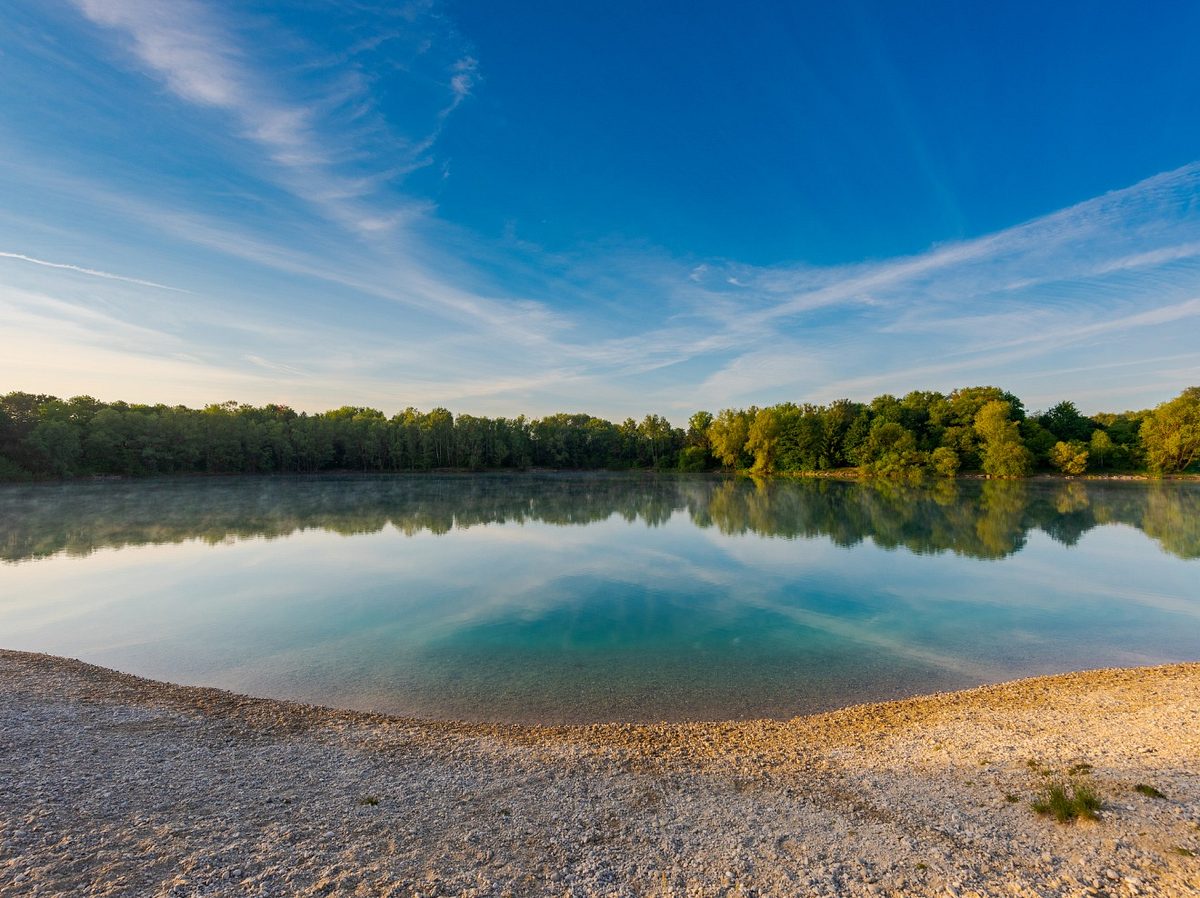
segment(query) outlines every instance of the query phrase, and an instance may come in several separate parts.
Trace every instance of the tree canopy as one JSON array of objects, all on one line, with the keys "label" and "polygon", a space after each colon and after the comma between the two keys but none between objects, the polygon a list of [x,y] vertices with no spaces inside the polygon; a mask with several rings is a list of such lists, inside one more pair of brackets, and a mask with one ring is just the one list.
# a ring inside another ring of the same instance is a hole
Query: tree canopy
[{"label": "tree canopy", "polygon": [[441,407],[426,412],[409,407],[390,417],[375,409],[349,405],[312,415],[280,405],[253,406],[230,401],[197,408],[102,402],[86,395],[67,399],[18,391],[0,397],[0,480],[108,475],[136,476],[184,473],[310,473],[324,471],[381,472],[544,468],[563,469],[749,470],[756,474],[822,472],[854,467],[869,477],[906,478],[925,473],[946,477],[972,472],[1002,478],[1023,476],[1035,470],[1058,470],[1071,475],[1100,470],[1145,470],[1168,475],[1200,465],[1200,387],[1191,387],[1153,410],[1083,415],[1066,400],[1029,416],[1019,398],[997,386],[974,386],[949,392],[915,391],[900,397],[884,394],[866,404],[843,398],[826,405],[783,403],[767,407],[694,412],[683,430],[656,413],[616,423],[582,413],[560,413],[536,419],[456,415]]},{"label": "tree canopy", "polygon": [[1173,473],[1185,470],[1200,458],[1200,387],[1190,387],[1176,398],[1157,407],[1144,418],[1139,431],[1148,464],[1151,470],[1161,473]]}]

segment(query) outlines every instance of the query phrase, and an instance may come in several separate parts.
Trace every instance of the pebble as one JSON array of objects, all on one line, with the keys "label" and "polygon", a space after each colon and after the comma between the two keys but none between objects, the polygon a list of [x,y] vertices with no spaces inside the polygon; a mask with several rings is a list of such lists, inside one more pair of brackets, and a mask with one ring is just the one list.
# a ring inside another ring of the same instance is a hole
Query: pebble
[{"label": "pebble", "polygon": [[[1176,844],[1179,810],[1199,805],[1193,725],[1200,712],[1200,664],[1068,675],[782,722],[532,729],[424,723],[243,698],[220,692],[150,683],[61,659],[0,651],[0,838],[10,850],[0,871],[0,895],[94,893],[120,898],[149,894],[216,895],[420,894],[502,896],[756,895],[908,896],[1093,895],[1188,893],[1183,864],[1162,864],[1161,845]],[[1033,815],[1026,802],[996,805],[1008,793],[1032,797],[1044,782],[1024,763],[1031,757],[1055,772],[1086,759],[1107,806],[1102,823],[1067,827]],[[1124,779],[1154,783],[1172,796],[1171,808],[1115,800],[1129,791]],[[366,814],[357,803],[366,794],[383,799]],[[979,757],[990,759],[986,783],[979,780]],[[1086,886],[1068,878],[1082,871],[1096,878]],[[1104,779],[1101,770],[1121,770],[1122,783]],[[1141,751],[1151,739],[1159,750],[1149,759]]]}]

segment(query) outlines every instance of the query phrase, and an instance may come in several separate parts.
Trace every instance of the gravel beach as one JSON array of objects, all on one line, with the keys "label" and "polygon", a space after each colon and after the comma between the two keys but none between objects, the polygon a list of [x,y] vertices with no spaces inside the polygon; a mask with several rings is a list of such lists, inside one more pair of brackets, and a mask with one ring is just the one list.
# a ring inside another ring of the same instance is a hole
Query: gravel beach
[{"label": "gravel beach", "polygon": [[[362,895],[367,896],[967,896],[1200,895],[1200,663],[1071,673],[782,721],[537,728],[428,722],[341,711],[148,681],[71,660],[0,650],[0,896]],[[1088,782],[1104,802],[1097,821],[1060,824],[1031,808],[1048,782]]]}]

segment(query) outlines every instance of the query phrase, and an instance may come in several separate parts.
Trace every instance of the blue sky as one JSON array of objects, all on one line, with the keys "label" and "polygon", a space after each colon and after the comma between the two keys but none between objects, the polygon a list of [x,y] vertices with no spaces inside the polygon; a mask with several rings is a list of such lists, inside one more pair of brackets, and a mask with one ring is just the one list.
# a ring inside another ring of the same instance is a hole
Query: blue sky
[{"label": "blue sky", "polygon": [[394,412],[408,405],[491,415],[581,410],[617,419],[656,411],[681,424],[693,410],[996,383],[1018,393],[1032,410],[1071,397],[1086,411],[1149,407],[1200,381],[1200,67],[1193,45],[1200,23],[1197,4],[752,4],[735,12],[727,4],[202,2],[195,0],[15,0],[0,34],[0,388],[195,405],[231,399],[311,410],[358,403]]}]

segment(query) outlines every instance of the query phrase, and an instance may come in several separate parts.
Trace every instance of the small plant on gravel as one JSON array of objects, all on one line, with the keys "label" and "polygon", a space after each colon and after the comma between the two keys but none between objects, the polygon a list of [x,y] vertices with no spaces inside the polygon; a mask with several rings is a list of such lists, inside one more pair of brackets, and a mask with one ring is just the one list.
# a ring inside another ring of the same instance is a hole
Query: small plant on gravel
[{"label": "small plant on gravel", "polygon": [[1015,794],[1011,793],[1006,793],[1004,797],[1006,802],[1011,803],[1015,803],[1019,801],[1019,797]]},{"label": "small plant on gravel", "polygon": [[1091,764],[1084,762],[1074,764],[1070,767],[1068,772],[1072,775],[1089,774],[1093,771],[1093,767]]},{"label": "small plant on gravel", "polygon": [[359,804],[363,806],[375,806],[379,804],[379,797],[372,795],[368,795],[361,798],[360,797]]},{"label": "small plant on gravel", "polygon": [[1159,799],[1165,799],[1166,795],[1155,787],[1151,785],[1143,783],[1139,783],[1134,786],[1135,791],[1147,797]]},{"label": "small plant on gravel", "polygon": [[1042,798],[1033,803],[1033,808],[1038,814],[1052,816],[1060,823],[1068,823],[1079,819],[1096,820],[1102,803],[1092,788],[1083,784],[1052,783],[1047,788]]}]

